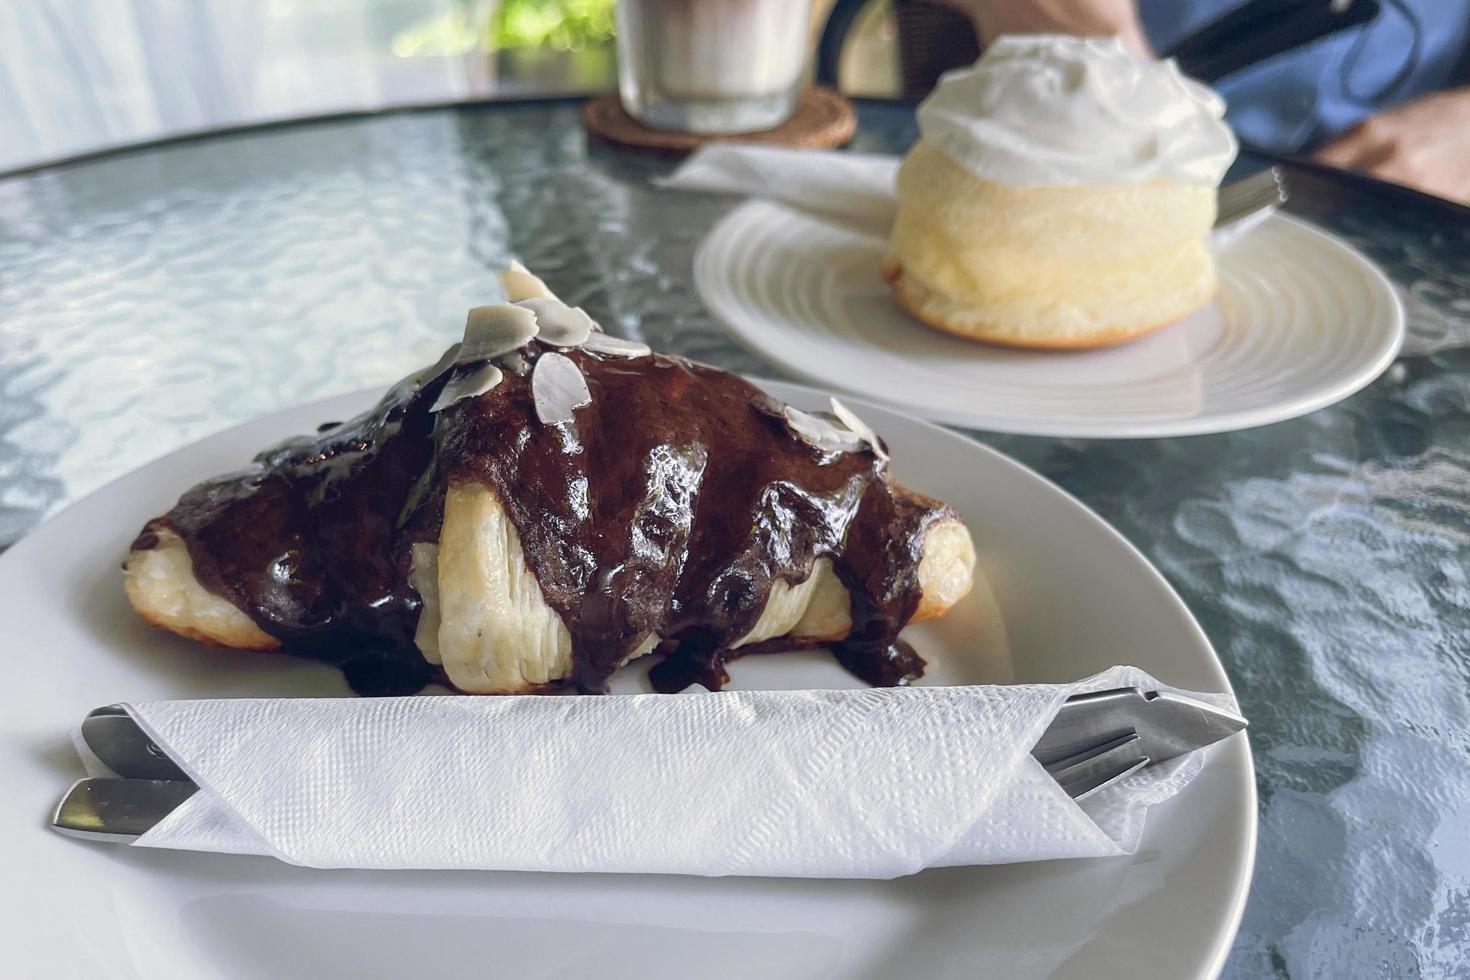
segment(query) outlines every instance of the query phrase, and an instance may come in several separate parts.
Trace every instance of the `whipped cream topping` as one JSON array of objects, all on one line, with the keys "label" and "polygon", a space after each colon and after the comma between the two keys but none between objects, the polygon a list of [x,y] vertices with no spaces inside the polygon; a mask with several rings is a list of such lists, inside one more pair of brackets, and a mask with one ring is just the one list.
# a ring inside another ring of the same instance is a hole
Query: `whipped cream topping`
[{"label": "whipped cream topping", "polygon": [[1104,186],[1161,180],[1200,185],[1217,185],[1238,150],[1235,138],[1222,119],[1226,104],[1211,89],[1182,75],[1173,61],[1142,60],[1128,53],[1117,38],[1080,38],[1047,34],[1000,37],[971,68],[947,74],[917,111],[922,136],[981,179],[1013,186]]}]

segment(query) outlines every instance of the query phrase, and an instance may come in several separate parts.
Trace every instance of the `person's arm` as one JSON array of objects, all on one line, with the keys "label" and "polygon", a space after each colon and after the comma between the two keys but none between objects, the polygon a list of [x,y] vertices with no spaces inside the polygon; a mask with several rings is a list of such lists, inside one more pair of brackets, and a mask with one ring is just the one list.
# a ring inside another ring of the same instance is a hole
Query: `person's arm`
[{"label": "person's arm", "polygon": [[1142,27],[1135,0],[944,0],[948,5],[969,15],[975,25],[982,47],[1003,34],[1055,33],[1082,36],[1120,36],[1127,48],[1140,56],[1151,57],[1152,52]]},{"label": "person's arm", "polygon": [[1370,174],[1377,177],[1462,203],[1470,203],[1470,86],[1431,94],[1373,116],[1325,144],[1314,154],[1317,161]]}]

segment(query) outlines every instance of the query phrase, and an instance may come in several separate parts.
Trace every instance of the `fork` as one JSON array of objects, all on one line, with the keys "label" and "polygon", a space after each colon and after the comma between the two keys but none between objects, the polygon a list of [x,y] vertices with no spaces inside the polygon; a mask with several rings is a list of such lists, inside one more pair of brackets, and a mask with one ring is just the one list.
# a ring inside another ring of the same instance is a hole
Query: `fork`
[{"label": "fork", "polygon": [[1143,752],[1142,739],[1132,728],[1077,753],[1047,762],[1043,761],[1043,767],[1072,799],[1080,801],[1149,765],[1151,759]]},{"label": "fork", "polygon": [[1217,217],[1212,233],[1212,240],[1217,247],[1233,244],[1256,227],[1288,200],[1288,191],[1281,170],[1274,166],[1220,188],[1217,201]]},{"label": "fork", "polygon": [[1165,691],[1127,687],[1075,695],[1066,701],[1031,752],[1071,798],[1080,801],[1139,770],[1197,750],[1246,727],[1244,717],[1195,699]]}]

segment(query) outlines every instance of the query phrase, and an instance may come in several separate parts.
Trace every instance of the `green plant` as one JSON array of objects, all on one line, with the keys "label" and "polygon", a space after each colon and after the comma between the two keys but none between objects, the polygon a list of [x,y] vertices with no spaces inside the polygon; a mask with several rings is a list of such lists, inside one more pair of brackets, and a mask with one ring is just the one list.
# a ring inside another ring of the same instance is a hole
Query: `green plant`
[{"label": "green plant", "polygon": [[614,35],[614,0],[501,0],[491,22],[490,31],[491,47],[498,49],[520,47],[549,46],[563,50],[580,48],[609,41]]}]

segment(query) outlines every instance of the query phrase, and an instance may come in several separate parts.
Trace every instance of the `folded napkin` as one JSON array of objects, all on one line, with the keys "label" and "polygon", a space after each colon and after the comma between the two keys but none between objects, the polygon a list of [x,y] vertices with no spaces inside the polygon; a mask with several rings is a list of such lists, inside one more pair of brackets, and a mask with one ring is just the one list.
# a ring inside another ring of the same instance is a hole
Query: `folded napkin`
[{"label": "folded napkin", "polygon": [[[889,878],[929,867],[1127,854],[1137,848],[1145,809],[1180,790],[1204,764],[1201,752],[1135,774],[1077,805],[1028,753],[1066,698],[1077,692],[1156,682],[1136,668],[1116,668],[1074,684],[587,697],[420,697],[369,699],[261,699],[146,702],[127,706],[138,723],[202,788],[134,845],[262,855],[313,867],[486,869]],[[1228,695],[1189,695],[1234,708]]]},{"label": "folded napkin", "polygon": [[893,156],[722,143],[712,143],[693,154],[672,174],[655,182],[660,186],[673,189],[735,194],[765,198],[886,236],[897,211],[896,178],[900,160]]}]

